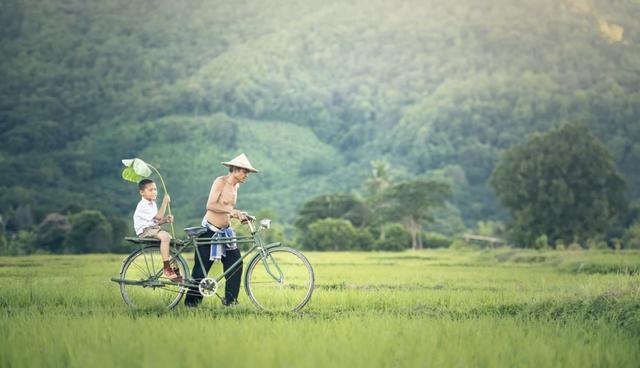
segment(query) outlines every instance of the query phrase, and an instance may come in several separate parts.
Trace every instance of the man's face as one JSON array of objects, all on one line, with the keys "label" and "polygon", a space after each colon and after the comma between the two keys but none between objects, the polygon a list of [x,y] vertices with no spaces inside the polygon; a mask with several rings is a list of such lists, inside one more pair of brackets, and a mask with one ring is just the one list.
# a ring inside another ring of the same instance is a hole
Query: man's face
[{"label": "man's face", "polygon": [[247,170],[242,168],[238,168],[234,171],[234,175],[236,178],[240,183],[244,183],[247,179],[250,172]]},{"label": "man's face", "polygon": [[157,197],[157,188],[155,183],[148,183],[143,190],[140,190],[140,193],[143,198],[147,200],[151,200],[155,201]]}]

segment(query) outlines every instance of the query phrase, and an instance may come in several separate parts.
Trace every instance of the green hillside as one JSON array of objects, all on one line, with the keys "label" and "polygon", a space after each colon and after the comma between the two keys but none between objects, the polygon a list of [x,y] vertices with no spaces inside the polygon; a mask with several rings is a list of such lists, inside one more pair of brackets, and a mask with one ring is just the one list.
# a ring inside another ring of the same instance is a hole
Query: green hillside
[{"label": "green hillside", "polygon": [[239,207],[253,211],[271,207],[282,221],[292,222],[305,200],[327,192],[360,192],[372,160],[384,159],[391,163],[397,179],[419,176],[444,178],[454,184],[455,195],[446,213],[454,228],[462,221],[471,228],[480,220],[506,219],[486,181],[503,151],[534,133],[569,122],[583,122],[608,147],[627,183],[630,200],[640,198],[640,91],[639,4],[635,1],[542,0],[378,1],[178,1],[4,0],[0,23],[0,211],[5,221],[14,220],[13,230],[37,224],[49,213],[96,208],[109,217],[129,220],[137,197],[134,186],[120,179],[120,159],[138,156],[156,165],[165,174],[180,226],[199,221],[212,179],[225,172],[219,163],[244,151],[261,171],[241,188]]}]

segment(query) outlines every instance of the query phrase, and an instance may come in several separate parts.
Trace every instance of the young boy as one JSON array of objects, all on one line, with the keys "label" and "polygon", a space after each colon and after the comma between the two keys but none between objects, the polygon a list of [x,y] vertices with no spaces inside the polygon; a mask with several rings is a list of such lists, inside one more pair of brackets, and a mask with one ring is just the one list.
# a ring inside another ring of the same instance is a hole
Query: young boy
[{"label": "young boy", "polygon": [[181,276],[176,273],[171,266],[169,260],[169,250],[171,235],[167,232],[161,229],[160,224],[173,222],[173,216],[164,216],[165,211],[170,201],[170,197],[165,194],[159,210],[155,201],[157,197],[157,188],[155,183],[149,179],[143,179],[138,184],[139,191],[142,198],[136,208],[133,218],[136,235],[140,237],[148,237],[160,239],[160,251],[163,262],[163,275],[176,283],[182,281]]}]

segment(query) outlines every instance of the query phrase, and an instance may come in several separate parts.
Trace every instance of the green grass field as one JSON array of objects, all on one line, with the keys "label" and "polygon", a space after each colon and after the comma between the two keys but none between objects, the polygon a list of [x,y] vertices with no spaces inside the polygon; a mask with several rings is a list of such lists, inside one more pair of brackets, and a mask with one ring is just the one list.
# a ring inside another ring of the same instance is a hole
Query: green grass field
[{"label": "green grass field", "polygon": [[316,289],[309,305],[299,314],[273,314],[257,311],[241,289],[240,305],[226,309],[210,297],[195,311],[181,305],[172,311],[135,311],[124,305],[117,286],[108,279],[117,275],[123,255],[47,256],[0,258],[0,367],[177,367],[182,366],[303,367],[502,366],[637,367],[640,361],[640,252],[541,252],[504,249],[495,251],[472,251],[432,250],[397,253],[305,253],[315,267]]}]

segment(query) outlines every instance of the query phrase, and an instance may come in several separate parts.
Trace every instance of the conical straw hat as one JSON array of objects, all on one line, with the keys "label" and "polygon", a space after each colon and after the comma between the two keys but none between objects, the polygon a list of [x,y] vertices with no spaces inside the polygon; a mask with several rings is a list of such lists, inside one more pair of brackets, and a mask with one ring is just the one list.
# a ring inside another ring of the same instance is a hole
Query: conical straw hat
[{"label": "conical straw hat", "polygon": [[244,153],[243,153],[227,162],[222,162],[222,165],[229,167],[233,166],[246,169],[252,172],[256,173],[259,171],[253,167]]}]

